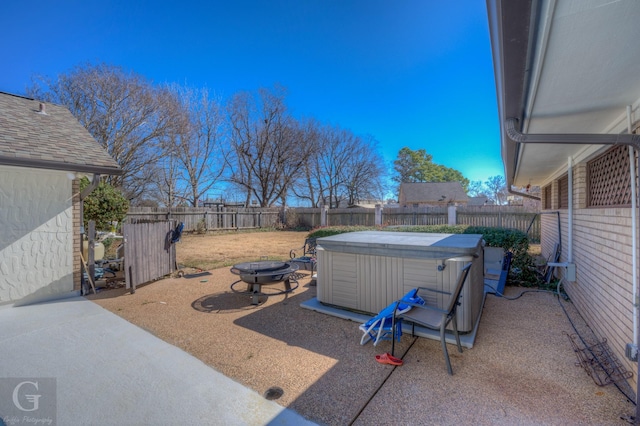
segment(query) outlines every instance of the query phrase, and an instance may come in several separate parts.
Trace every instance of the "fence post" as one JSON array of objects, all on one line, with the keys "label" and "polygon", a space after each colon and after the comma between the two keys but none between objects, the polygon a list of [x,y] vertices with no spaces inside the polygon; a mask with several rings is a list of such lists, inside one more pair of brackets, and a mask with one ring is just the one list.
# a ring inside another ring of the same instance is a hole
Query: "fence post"
[{"label": "fence post", "polygon": [[449,206],[448,207],[448,226],[452,226],[457,224],[457,208],[455,205],[451,205]]},{"label": "fence post", "polygon": [[375,207],[375,226],[381,226],[382,224],[382,212],[383,206],[380,204],[376,204]]},{"label": "fence post", "polygon": [[326,205],[322,205],[321,208],[321,227],[325,227],[327,226],[328,206]]},{"label": "fence post", "polygon": [[287,210],[288,212],[288,207],[284,206],[283,206],[280,212],[280,222],[286,227],[288,227],[289,226],[288,221]]}]

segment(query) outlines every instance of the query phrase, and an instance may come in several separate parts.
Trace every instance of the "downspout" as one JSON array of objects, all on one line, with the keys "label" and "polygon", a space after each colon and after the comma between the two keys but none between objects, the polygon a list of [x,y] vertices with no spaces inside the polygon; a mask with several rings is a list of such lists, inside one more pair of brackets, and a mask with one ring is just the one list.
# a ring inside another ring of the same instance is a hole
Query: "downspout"
[{"label": "downspout", "polygon": [[[636,187],[636,178],[635,155],[633,146],[629,146],[630,174],[631,180],[632,212],[632,265],[633,293],[634,319],[633,323],[634,341],[635,348],[637,347],[638,341],[638,289],[637,266],[637,242],[638,238],[637,223],[637,210]],[[628,131],[631,135],[632,129],[631,110],[631,106],[627,106],[626,110],[627,114],[627,119]]]},{"label": "downspout", "polygon": [[574,212],[573,205],[573,166],[572,157],[569,156],[567,162],[568,160],[568,212],[567,210],[568,217],[568,222],[567,226],[568,230],[567,255],[567,263],[573,263],[572,255],[573,241],[573,216]]},{"label": "downspout", "polygon": [[83,190],[81,191],[80,195],[80,199],[82,200],[88,196],[99,184],[100,183],[101,175],[99,174],[94,174],[92,180],[88,186]]}]

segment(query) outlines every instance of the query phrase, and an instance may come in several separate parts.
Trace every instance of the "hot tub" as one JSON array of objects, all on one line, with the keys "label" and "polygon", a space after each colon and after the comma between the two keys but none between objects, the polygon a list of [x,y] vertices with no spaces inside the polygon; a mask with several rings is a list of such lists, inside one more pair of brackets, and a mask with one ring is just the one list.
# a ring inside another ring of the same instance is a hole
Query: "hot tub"
[{"label": "hot tub", "polygon": [[[473,260],[473,265],[463,291],[457,319],[460,332],[472,331],[481,312],[484,296],[482,234],[435,234],[404,232],[365,231],[341,234],[317,239],[317,298],[320,303],[352,310],[375,314],[416,287],[425,287],[447,292],[453,292],[459,274],[464,265]],[[429,301],[443,307],[448,300],[446,295]]]}]

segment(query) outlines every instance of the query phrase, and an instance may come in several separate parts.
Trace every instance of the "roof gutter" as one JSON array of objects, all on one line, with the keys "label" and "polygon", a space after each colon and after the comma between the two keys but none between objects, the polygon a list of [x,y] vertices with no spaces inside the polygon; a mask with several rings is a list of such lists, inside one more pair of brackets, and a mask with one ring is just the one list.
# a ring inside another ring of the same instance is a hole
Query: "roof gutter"
[{"label": "roof gutter", "polygon": [[512,190],[508,184],[507,192],[513,195],[520,196],[532,199],[540,202],[541,198],[527,193],[525,193],[518,191]]},{"label": "roof gutter", "polygon": [[[599,145],[627,145],[640,150],[640,135],[628,133],[618,134],[526,134],[522,133],[517,129],[518,121],[516,118],[507,118],[504,125],[505,131],[509,139],[517,143],[528,144],[567,144],[582,145],[586,144]],[[511,190],[509,186],[508,192],[512,194],[539,200],[539,197],[535,197],[525,193]]]},{"label": "roof gutter", "polygon": [[108,175],[121,175],[125,172],[120,168],[104,166],[100,166],[77,164],[52,161],[33,159],[12,158],[6,157],[0,157],[0,165],[35,168],[53,170],[87,173],[103,174]]},{"label": "roof gutter", "polygon": [[620,134],[524,134],[517,130],[517,126],[518,120],[514,118],[507,118],[505,122],[505,130],[507,135],[513,142],[527,144],[527,143],[536,144],[569,144],[582,145],[586,144],[599,145],[627,145],[632,146],[637,149],[640,149],[640,135],[628,133]]}]

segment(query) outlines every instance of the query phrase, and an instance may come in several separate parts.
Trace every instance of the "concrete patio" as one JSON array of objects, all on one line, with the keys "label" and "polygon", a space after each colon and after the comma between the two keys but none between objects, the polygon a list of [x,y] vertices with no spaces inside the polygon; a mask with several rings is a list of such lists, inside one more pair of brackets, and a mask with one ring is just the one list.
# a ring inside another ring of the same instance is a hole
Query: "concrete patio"
[{"label": "concrete patio", "polygon": [[[316,289],[303,279],[294,293],[269,297],[260,306],[251,306],[248,297],[228,291],[234,278],[226,269],[211,271],[204,276],[163,280],[140,288],[134,294],[112,290],[90,297],[116,315],[83,298],[75,298],[39,305],[0,309],[1,377],[56,377],[58,424],[171,424],[179,423],[230,424],[301,424],[308,422],[331,425],[410,424],[491,424],[508,425],[627,424],[626,419],[635,412],[635,406],[613,385],[598,387],[579,365],[567,334],[575,333],[569,317],[583,334],[587,330],[571,304],[549,293],[529,292],[514,300],[487,295],[474,347],[459,354],[450,346],[454,376],[448,376],[439,342],[404,335],[396,353],[405,359],[402,367],[378,364],[373,357],[390,349],[390,342],[361,346],[358,323],[301,308],[300,303],[314,298]],[[508,287],[507,295],[516,296],[524,289]],[[275,391],[275,403],[262,397]]]},{"label": "concrete patio", "polygon": [[44,378],[56,378],[55,394],[42,392],[41,405],[53,396],[58,403],[53,415],[41,418],[29,412],[22,412],[9,404],[11,397],[6,398],[6,386],[0,383],[3,401],[0,408],[9,408],[12,412],[0,412],[0,424],[12,425],[33,423],[22,419],[38,419],[40,424],[79,425],[213,424],[220,425],[289,425],[312,424],[294,412],[284,408],[217,372],[192,356],[81,297],[77,297],[36,305],[0,309],[0,378],[16,377],[28,379],[35,383]]}]

